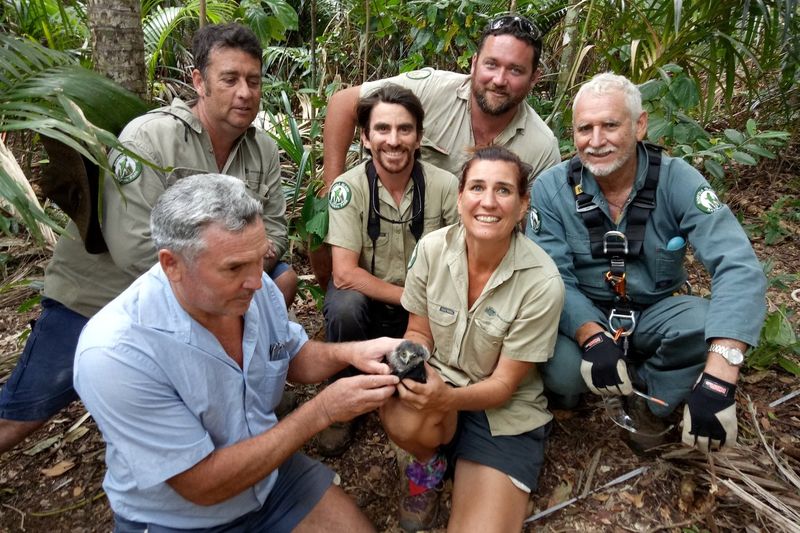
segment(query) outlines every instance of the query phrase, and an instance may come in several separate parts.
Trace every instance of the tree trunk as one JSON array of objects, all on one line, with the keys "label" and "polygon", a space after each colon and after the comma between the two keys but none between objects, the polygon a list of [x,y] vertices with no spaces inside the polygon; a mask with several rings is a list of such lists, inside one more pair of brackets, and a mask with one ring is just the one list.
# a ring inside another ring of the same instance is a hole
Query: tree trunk
[{"label": "tree trunk", "polygon": [[144,57],[144,43],[140,5],[140,0],[88,0],[87,9],[90,29],[92,37],[94,68],[141,98],[147,100],[147,90]]}]

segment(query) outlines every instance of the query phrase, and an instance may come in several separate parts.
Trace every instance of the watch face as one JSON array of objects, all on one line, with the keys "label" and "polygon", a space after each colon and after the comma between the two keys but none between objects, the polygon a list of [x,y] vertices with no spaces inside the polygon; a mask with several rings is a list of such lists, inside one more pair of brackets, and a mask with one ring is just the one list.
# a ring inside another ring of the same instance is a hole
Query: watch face
[{"label": "watch face", "polygon": [[744,357],[743,353],[739,350],[734,348],[735,349],[728,349],[728,356],[727,358],[730,363],[734,365],[739,365],[743,363]]}]

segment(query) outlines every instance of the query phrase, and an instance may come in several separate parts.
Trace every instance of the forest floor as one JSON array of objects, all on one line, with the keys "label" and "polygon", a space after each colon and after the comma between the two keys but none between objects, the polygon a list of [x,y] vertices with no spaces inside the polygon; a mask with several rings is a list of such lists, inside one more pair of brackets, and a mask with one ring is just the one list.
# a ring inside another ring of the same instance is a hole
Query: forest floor
[{"label": "forest floor", "polygon": [[[573,498],[579,499],[526,525],[526,531],[630,531],[643,532],[800,531],[800,396],[773,407],[769,404],[800,388],[800,379],[776,366],[764,370],[745,368],[737,397],[739,421],[739,446],[730,452],[705,455],[681,446],[679,428],[672,430],[669,443],[647,457],[637,456],[622,442],[620,430],[609,419],[600,400],[588,397],[575,411],[557,411],[538,490],[530,499],[530,516]],[[20,446],[0,456],[0,532],[80,532],[111,531],[113,519],[101,484],[105,470],[103,440],[81,403],[76,401]],[[772,262],[768,295],[770,312],[784,305],[797,332],[800,303],[790,295],[800,293],[800,232],[797,201],[800,184],[800,150],[795,145],[781,160],[767,162],[755,168],[744,168],[723,196],[745,225],[754,227],[751,234],[759,259]],[[359,427],[353,445],[338,459],[321,459],[340,474],[343,486],[381,531],[398,531],[396,512],[400,495],[396,457],[373,413]],[[49,255],[19,237],[0,238],[0,287],[7,287],[0,295],[0,384],[5,382],[20,353],[29,321],[38,315],[38,305],[23,311],[19,307],[37,293]],[[293,309],[310,336],[318,335],[323,323],[313,301],[298,301]],[[709,294],[708,279],[690,256],[689,267],[696,294]],[[445,530],[450,495],[446,489],[443,512],[434,531]],[[774,206],[787,198],[794,203],[793,218]],[[302,399],[309,399],[317,390],[315,386],[294,387]],[[764,238],[770,229],[781,234],[780,241],[767,246]],[[319,457],[312,440],[303,450],[312,457]],[[630,472],[633,477],[610,486],[603,486]]]}]

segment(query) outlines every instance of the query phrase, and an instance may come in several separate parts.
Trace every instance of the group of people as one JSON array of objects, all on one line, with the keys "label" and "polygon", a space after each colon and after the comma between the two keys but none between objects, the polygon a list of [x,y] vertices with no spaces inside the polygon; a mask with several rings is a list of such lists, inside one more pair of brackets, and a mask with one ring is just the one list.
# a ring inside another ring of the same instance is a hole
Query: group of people
[{"label": "group of people", "polygon": [[[193,38],[195,101],[176,100],[131,122],[120,135],[123,145],[156,165],[147,165],[123,152],[109,154],[116,178],[105,182],[102,228],[108,251],[89,254],[74,222],[60,240],[46,272],[42,309],[16,368],[0,394],[0,452],[10,449],[79,395],[96,422],[107,444],[105,487],[119,532],[238,531],[373,531],[371,523],[339,486],[333,471],[298,450],[316,435],[319,452],[332,455],[346,450],[355,418],[376,409],[389,439],[410,456],[402,466],[401,527],[412,532],[434,524],[444,481],[453,478],[450,530],[514,531],[522,528],[530,493],[536,490],[552,416],[547,407],[573,408],[585,393],[622,398],[622,415],[614,418],[639,450],[656,445],[683,403],[683,442],[707,451],[736,443],[735,389],[744,351],[757,343],[764,312],[765,277],[737,219],[694,168],[646,143],[647,119],[637,87],[622,76],[602,73],[581,86],[573,102],[574,159],[561,163],[556,138],[525,100],[538,78],[542,35],[526,18],[507,14],[488,23],[468,75],[425,69],[343,90],[331,97],[324,129],[324,169],[330,221],[326,244],[312,259],[318,280],[325,288],[326,342],[312,341],[286,313],[295,295],[296,273],[281,260],[288,243],[277,145],[253,125],[261,95],[261,47],[252,32],[236,24],[205,26]],[[396,377],[383,358],[404,340],[419,344],[426,357],[423,380]],[[275,413],[287,381],[328,384],[316,396],[279,420]],[[687,245],[712,276],[711,298],[685,294]],[[345,172],[345,156],[357,126],[370,158]]]}]

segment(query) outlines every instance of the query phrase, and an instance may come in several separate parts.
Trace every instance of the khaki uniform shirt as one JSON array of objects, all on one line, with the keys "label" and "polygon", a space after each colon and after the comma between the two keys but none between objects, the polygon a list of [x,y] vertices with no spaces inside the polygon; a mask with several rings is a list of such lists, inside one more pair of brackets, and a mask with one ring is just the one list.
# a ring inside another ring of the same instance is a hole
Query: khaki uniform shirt
[{"label": "khaki uniform shirt", "polygon": [[[411,313],[428,318],[434,344],[430,363],[440,374],[443,380],[457,387],[462,387],[477,383],[489,377],[495,369],[500,356],[521,361],[540,363],[552,358],[564,296],[564,287],[556,266],[544,251],[520,233],[514,233],[508,251],[471,308],[467,308],[468,270],[464,228],[458,224],[435,232],[421,240],[411,260],[401,303]],[[517,435],[542,426],[552,418],[546,407],[542,382],[538,369],[534,366],[505,405],[486,411],[492,435]]]},{"label": "khaki uniform shirt", "polygon": [[68,234],[60,238],[51,261],[46,269],[44,295],[57,301],[79,314],[89,317],[124,290],[135,279],[155,263],[157,258],[150,232],[149,219],[151,210],[158,197],[177,180],[190,175],[217,172],[234,176],[243,180],[251,194],[262,202],[264,213],[263,218],[267,233],[275,245],[279,257],[287,250],[288,242],[285,215],[286,203],[281,187],[279,158],[276,144],[263,132],[251,126],[236,143],[222,171],[218,169],[210,140],[200,121],[180,99],[175,99],[172,105],[152,111],[131,121],[119,136],[122,145],[162,168],[173,167],[167,172],[151,168],[115,151],[110,152],[109,159],[116,176],[106,178],[104,183],[102,231],[110,252],[90,255],[85,249],[75,225],[71,222],[67,228]]},{"label": "khaki uniform shirt", "polygon": [[[468,75],[427,68],[363,84],[360,91],[362,98],[387,83],[394,83],[409,89],[421,100],[425,113],[425,126],[421,149],[424,160],[458,175],[470,155],[464,150],[475,145],[470,114],[471,96],[471,81]],[[527,103],[522,102],[510,124],[494,139],[494,144],[506,147],[516,153],[522,160],[533,167],[533,177],[561,161],[558,144],[552,132],[534,110]]]},{"label": "khaki uniform shirt", "polygon": [[[337,178],[331,188],[329,195],[329,227],[325,242],[359,253],[359,266],[370,272],[372,263],[373,245],[367,233],[370,195],[365,161]],[[380,219],[380,235],[376,243],[375,254],[375,271],[373,275],[380,279],[399,286],[404,286],[407,265],[416,244],[410,229],[410,222],[403,224],[394,224]],[[421,162],[425,180],[424,235],[442,227],[455,223],[458,219],[457,204],[458,184],[455,176],[430,164]],[[391,195],[378,180],[378,197],[381,215],[394,220],[406,220],[412,218],[413,180],[409,180],[399,210]]]}]

